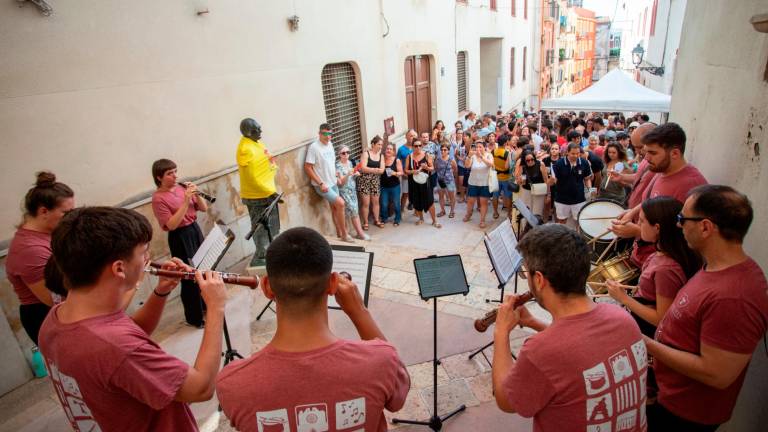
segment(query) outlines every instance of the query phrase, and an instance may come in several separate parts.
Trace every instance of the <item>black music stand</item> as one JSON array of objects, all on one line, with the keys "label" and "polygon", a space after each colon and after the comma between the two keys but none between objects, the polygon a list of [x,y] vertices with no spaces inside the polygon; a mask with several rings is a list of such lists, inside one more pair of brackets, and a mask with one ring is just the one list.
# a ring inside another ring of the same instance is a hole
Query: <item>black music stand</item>
[{"label": "black music stand", "polygon": [[[505,245],[497,243],[495,245],[492,237],[486,236],[484,242],[493,267],[493,271],[496,275],[499,282],[500,294],[499,300],[492,300],[486,299],[486,303],[495,302],[502,303],[504,299],[505,287],[509,280],[514,278],[514,293],[518,294],[518,287],[519,273],[521,273],[522,263],[522,258],[516,250],[504,250],[498,251],[497,249]],[[491,340],[490,342],[474,351],[468,357],[470,360],[480,353],[485,358],[490,366],[491,362],[486,355],[484,350],[493,345],[495,341]],[[506,272],[501,266],[502,258],[506,258],[512,267],[512,273],[507,277]],[[519,240],[519,226],[520,222],[518,220],[518,234],[514,235],[516,247],[516,241]],[[507,257],[496,256],[501,253],[508,253]],[[513,353],[513,358],[516,358]],[[497,234],[493,232],[490,234]]]},{"label": "black music stand", "polygon": [[[535,216],[521,198],[517,198],[513,203],[513,206],[517,209],[520,214],[527,222],[531,228],[538,226],[540,223],[539,218]],[[517,219],[517,238],[518,240],[522,237],[521,226],[521,222],[522,220],[519,216]]]},{"label": "black music stand", "polygon": [[[269,243],[273,242],[273,235],[269,226],[269,217],[276,206],[281,200],[283,194],[281,191],[273,200],[257,219],[255,219],[256,223],[255,225],[252,218],[252,229],[245,235],[245,240],[250,240],[255,233],[260,228],[266,230]],[[274,311],[271,307],[273,301],[271,298],[258,315],[256,319],[258,321],[268,309]]]},{"label": "black music stand", "polygon": [[[226,349],[222,354],[224,358],[224,364],[225,366],[236,358],[243,359],[243,357],[237,350],[233,349],[231,342],[227,324],[226,317],[223,318],[223,331]],[[229,249],[235,239],[235,235],[229,228],[226,233],[226,240],[223,248],[216,258],[210,269],[197,269],[200,270],[215,270]],[[214,229],[218,229],[216,226]]]},{"label": "black music stand", "polygon": [[392,419],[392,424],[410,424],[427,426],[434,431],[440,431],[444,422],[455,415],[465,410],[466,406],[462,404],[452,411],[442,416],[438,415],[437,394],[437,368],[441,363],[438,358],[437,347],[437,297],[459,294],[468,295],[469,289],[460,255],[439,256],[433,255],[426,258],[414,259],[414,265],[421,298],[426,301],[432,298],[434,307],[433,311],[433,413],[428,421],[422,421],[398,419]]}]

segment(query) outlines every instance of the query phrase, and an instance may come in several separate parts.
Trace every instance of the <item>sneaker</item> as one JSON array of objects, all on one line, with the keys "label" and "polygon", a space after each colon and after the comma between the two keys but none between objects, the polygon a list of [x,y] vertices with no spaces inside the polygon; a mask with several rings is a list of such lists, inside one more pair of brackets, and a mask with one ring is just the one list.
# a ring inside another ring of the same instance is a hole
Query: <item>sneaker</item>
[{"label": "sneaker", "polygon": [[369,235],[364,233],[362,236],[355,236],[356,239],[367,241],[371,239]]},{"label": "sneaker", "polygon": [[353,237],[348,234],[347,235],[347,236],[341,240],[348,243],[355,243]]}]

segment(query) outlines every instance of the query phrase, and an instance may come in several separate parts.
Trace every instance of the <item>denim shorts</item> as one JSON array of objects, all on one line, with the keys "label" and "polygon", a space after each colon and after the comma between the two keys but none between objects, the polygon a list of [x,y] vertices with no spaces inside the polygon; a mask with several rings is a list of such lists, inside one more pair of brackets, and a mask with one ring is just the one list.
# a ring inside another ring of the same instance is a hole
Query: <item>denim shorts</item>
[{"label": "denim shorts", "polygon": [[514,181],[513,179],[508,179],[510,180],[503,181],[499,180],[499,193],[504,197],[508,198],[512,198],[513,196],[512,184],[510,183]]},{"label": "denim shorts", "polygon": [[338,186],[336,185],[329,186],[328,191],[323,193],[320,187],[313,185],[314,190],[323,198],[330,203],[334,204],[339,197],[339,193]]},{"label": "denim shorts", "polygon": [[479,197],[490,198],[492,195],[489,190],[488,186],[480,186],[468,185],[468,197]]}]

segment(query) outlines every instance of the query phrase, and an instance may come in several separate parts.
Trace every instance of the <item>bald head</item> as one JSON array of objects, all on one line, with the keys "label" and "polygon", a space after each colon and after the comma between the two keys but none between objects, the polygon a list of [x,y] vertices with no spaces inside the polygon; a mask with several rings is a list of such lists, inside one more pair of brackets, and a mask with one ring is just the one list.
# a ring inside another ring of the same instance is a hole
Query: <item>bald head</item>
[{"label": "bald head", "polygon": [[642,124],[633,131],[631,135],[631,141],[636,151],[641,151],[644,155],[644,148],[643,137],[658,125],[648,122]]}]

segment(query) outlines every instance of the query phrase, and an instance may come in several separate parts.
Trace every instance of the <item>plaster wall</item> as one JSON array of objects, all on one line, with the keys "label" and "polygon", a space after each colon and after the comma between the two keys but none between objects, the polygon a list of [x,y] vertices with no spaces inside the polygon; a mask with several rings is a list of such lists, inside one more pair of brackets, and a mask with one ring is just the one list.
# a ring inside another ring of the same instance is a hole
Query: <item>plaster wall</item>
[{"label": "plaster wall", "polygon": [[[688,2],[685,14],[672,96],[670,120],[681,124],[688,136],[687,158],[701,170],[710,183],[730,185],[749,196],[754,209],[754,220],[745,242],[746,251],[760,264],[764,271],[768,270],[768,249],[765,244],[768,233],[768,162],[764,154],[768,142],[768,84],[763,79],[768,53],[768,35],[756,32],[749,22],[750,16],[768,12],[768,8],[764,0],[747,0],[736,2],[709,1]],[[732,420],[719,431],[763,431],[768,423],[768,413],[765,409],[765,396],[768,392],[768,357],[761,341],[754,354]]]}]

